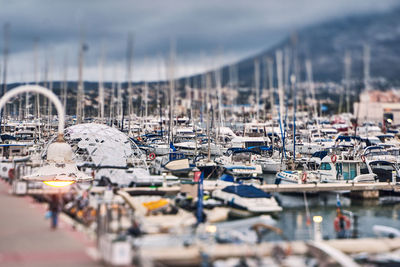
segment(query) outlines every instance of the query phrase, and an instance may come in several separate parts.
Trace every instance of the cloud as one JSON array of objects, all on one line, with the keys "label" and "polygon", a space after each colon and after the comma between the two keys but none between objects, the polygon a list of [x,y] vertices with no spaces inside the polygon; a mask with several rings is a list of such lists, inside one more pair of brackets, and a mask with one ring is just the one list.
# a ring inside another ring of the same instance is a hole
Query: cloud
[{"label": "cloud", "polygon": [[[135,32],[135,55],[134,80],[155,79],[159,76],[155,66],[160,65],[158,58],[161,53],[164,57],[168,54],[170,39],[176,39],[179,64],[177,74],[184,75],[205,69],[211,65],[232,62],[267,48],[288,35],[291,31],[313,23],[351,14],[384,11],[398,4],[396,0],[341,0],[331,1],[309,0],[266,1],[210,0],[197,1],[175,0],[130,1],[126,0],[98,0],[78,1],[24,0],[14,1],[0,0],[0,26],[7,22],[11,25],[9,81],[20,81],[22,73],[25,79],[31,79],[33,68],[32,58],[33,40],[39,37],[39,62],[42,70],[46,58],[53,58],[54,66],[54,79],[60,79],[64,55],[68,53],[70,79],[77,79],[76,69],[78,49],[81,32],[85,32],[85,42],[90,46],[85,56],[85,79],[92,80],[98,79],[98,62],[103,45],[106,50],[106,76],[111,76],[114,69],[123,77],[128,33]],[[222,59],[215,63],[217,50],[223,48]]]}]

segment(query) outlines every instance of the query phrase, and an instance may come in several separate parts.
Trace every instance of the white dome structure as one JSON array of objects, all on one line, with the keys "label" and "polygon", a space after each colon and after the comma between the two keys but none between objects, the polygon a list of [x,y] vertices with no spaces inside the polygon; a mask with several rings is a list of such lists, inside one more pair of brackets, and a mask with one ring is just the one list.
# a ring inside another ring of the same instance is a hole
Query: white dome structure
[{"label": "white dome structure", "polygon": [[79,124],[66,128],[64,137],[67,143],[71,145],[76,157],[75,160],[79,165],[86,163],[90,163],[96,166],[104,166],[125,167],[127,164],[127,160],[132,158],[145,160],[145,155],[128,136],[117,129],[101,124],[90,123],[86,124]]},{"label": "white dome structure", "polygon": [[130,184],[134,180],[134,176],[128,167],[143,168],[147,171],[146,156],[127,135],[115,128],[110,127],[106,125],[93,123],[79,124],[66,128],[64,137],[67,143],[71,146],[74,153],[74,159],[79,167],[87,172],[94,170],[95,179],[99,180],[104,177],[109,179],[113,183],[125,186]]}]

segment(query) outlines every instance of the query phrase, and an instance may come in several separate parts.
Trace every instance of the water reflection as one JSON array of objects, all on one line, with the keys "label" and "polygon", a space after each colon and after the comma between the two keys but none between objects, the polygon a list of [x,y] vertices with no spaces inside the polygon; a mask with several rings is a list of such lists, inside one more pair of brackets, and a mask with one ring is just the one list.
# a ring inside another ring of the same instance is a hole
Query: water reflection
[{"label": "water reflection", "polygon": [[[292,203],[294,207],[284,207],[283,211],[278,215],[277,222],[277,226],[282,229],[286,238],[290,240],[295,240],[297,239],[304,240],[312,238],[313,229],[312,216],[323,216],[323,220],[321,225],[322,229],[323,238],[336,238],[336,234],[334,228],[334,220],[336,217],[336,194],[330,194],[319,196],[317,195],[313,196],[307,195],[307,200],[309,207],[309,216],[308,218],[302,194],[298,194],[294,196],[285,194],[283,198],[287,198],[286,201]],[[373,237],[374,235],[372,228],[375,225],[383,225],[400,229],[400,222],[398,219],[400,212],[400,204],[382,204],[377,200],[357,200],[351,199],[341,196],[340,199],[345,213],[348,217],[348,212],[352,213],[358,217],[358,229],[354,228],[353,222],[350,229],[350,236],[355,229],[360,237]],[[273,233],[271,233],[264,237],[267,240],[280,240],[283,238]],[[265,178],[268,183],[273,182],[273,177],[270,176]],[[282,198],[282,194],[276,196]],[[311,223],[306,222],[311,219]]]}]

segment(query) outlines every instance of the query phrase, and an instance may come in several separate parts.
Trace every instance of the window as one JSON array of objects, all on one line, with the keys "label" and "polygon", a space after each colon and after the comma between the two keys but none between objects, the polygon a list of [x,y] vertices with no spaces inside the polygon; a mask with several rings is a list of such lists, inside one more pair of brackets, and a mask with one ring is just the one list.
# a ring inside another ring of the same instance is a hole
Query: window
[{"label": "window", "polygon": [[360,165],[360,174],[369,174],[369,171],[366,163],[362,162]]},{"label": "window", "polygon": [[12,155],[16,155],[20,153],[21,152],[20,149],[12,149]]},{"label": "window", "polygon": [[330,164],[328,163],[321,163],[320,170],[331,170],[332,169]]},{"label": "window", "polygon": [[343,179],[346,180],[351,180],[355,178],[357,174],[356,168],[356,164],[352,163],[343,163]]}]

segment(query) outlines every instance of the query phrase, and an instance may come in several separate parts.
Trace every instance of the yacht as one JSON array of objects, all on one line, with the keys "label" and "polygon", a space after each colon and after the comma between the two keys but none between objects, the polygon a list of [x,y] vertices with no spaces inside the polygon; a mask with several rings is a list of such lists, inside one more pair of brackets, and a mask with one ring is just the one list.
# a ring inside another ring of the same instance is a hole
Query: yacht
[{"label": "yacht", "polygon": [[279,212],[283,210],[278,204],[274,197],[271,195],[251,185],[231,185],[221,189],[219,189],[212,192],[212,197],[213,197],[222,201],[228,205],[234,208],[243,209],[255,214],[264,213],[270,213]]}]

